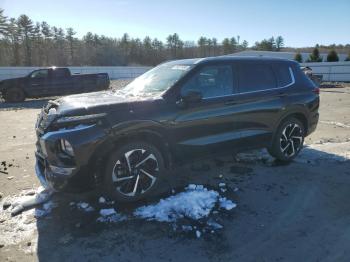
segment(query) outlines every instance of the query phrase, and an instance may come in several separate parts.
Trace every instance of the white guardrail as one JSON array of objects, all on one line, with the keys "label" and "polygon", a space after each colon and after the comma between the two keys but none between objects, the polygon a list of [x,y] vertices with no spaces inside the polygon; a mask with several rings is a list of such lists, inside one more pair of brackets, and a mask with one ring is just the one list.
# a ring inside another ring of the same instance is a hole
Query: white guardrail
[{"label": "white guardrail", "polygon": [[[323,76],[323,81],[332,82],[350,82],[350,62],[321,62],[319,63],[302,63],[301,66],[307,66],[313,69],[313,74]],[[72,73],[108,73],[111,80],[112,79],[121,79],[134,78],[142,74],[152,67],[142,67],[120,66],[99,66],[93,67],[87,66],[85,67],[68,67]],[[28,74],[32,71],[41,67],[0,67],[0,80],[19,77],[24,76]]]},{"label": "white guardrail", "polygon": [[327,82],[350,82],[350,63],[349,61],[347,62],[330,62],[308,63],[304,63],[300,64],[303,66],[307,66],[311,68],[314,75],[322,75],[322,81]]},{"label": "white guardrail", "polygon": [[[71,71],[71,72],[76,74],[78,73],[82,74],[91,73],[108,73],[111,80],[116,79],[127,79],[134,78],[138,76],[152,68],[150,67],[142,67],[120,66],[101,66],[93,67],[88,66],[84,67],[68,67]],[[20,77],[28,75],[32,71],[43,67],[0,67],[0,80],[12,78]]]}]

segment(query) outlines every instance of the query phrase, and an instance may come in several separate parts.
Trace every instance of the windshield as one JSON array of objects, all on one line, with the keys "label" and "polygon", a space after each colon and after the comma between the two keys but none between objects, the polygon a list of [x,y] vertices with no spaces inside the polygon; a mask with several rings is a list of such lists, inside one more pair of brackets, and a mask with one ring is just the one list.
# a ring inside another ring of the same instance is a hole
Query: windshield
[{"label": "windshield", "polygon": [[192,68],[192,65],[187,65],[175,64],[172,62],[162,64],[148,71],[139,77],[123,88],[116,92],[124,95],[137,96],[141,96],[160,95],[170,87]]}]

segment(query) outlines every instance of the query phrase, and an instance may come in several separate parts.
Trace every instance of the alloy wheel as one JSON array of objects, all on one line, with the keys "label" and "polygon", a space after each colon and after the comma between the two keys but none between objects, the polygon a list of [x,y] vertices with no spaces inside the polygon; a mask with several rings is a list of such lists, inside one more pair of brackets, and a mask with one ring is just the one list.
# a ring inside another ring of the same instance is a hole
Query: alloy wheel
[{"label": "alloy wheel", "polygon": [[302,146],[303,142],[303,131],[301,127],[296,123],[291,123],[286,126],[282,132],[282,134],[280,138],[280,149],[282,153],[285,157],[290,158],[297,154],[300,150]]},{"label": "alloy wheel", "polygon": [[112,179],[114,186],[115,190],[121,194],[128,197],[134,197],[138,195],[143,194],[150,190],[155,183],[158,177],[159,172],[159,168],[158,161],[155,155],[151,152],[144,149],[134,149],[124,153],[116,162],[113,168],[112,175]]}]

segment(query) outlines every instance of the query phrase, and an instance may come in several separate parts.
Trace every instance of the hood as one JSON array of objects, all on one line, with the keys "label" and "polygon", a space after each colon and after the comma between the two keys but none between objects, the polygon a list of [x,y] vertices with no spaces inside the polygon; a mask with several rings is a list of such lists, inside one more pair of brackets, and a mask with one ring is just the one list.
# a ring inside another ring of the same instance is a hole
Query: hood
[{"label": "hood", "polygon": [[80,115],[90,113],[99,113],[103,112],[107,110],[110,111],[119,109],[121,107],[130,105],[130,103],[135,103],[147,101],[152,101],[155,99],[151,97],[137,97],[122,95],[112,91],[98,91],[100,92],[87,93],[67,96],[56,100],[57,104],[59,105],[57,109],[57,113],[65,115]]},{"label": "hood", "polygon": [[26,77],[17,77],[19,78],[15,78],[5,79],[0,82],[4,83],[9,83],[18,82],[22,81],[26,79]]}]

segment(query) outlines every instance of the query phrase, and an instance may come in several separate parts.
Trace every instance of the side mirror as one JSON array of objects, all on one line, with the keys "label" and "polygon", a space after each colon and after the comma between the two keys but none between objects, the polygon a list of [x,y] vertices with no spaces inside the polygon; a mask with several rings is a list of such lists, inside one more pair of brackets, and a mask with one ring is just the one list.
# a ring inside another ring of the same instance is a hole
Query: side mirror
[{"label": "side mirror", "polygon": [[201,92],[194,90],[190,90],[183,96],[183,100],[187,103],[196,103],[201,101],[202,100],[202,96]]}]

